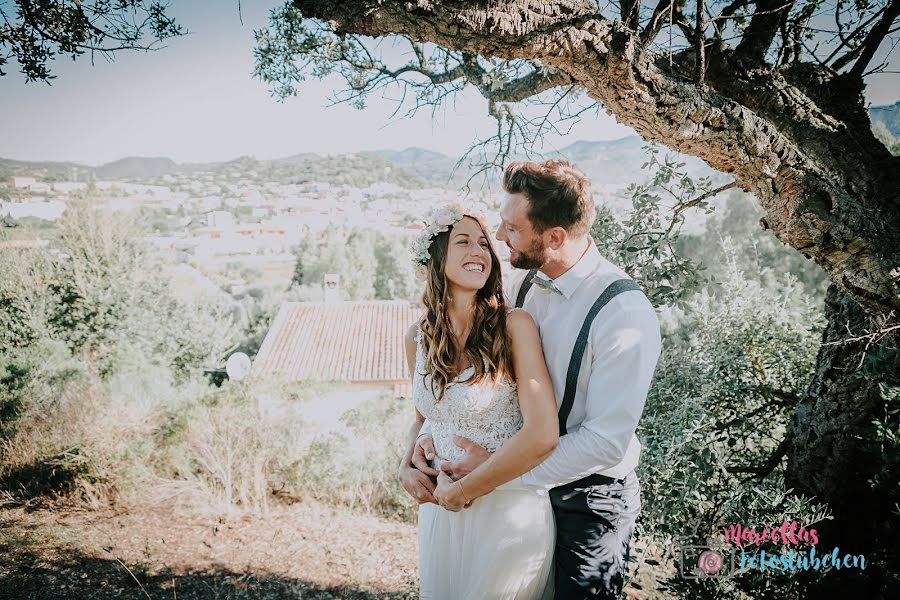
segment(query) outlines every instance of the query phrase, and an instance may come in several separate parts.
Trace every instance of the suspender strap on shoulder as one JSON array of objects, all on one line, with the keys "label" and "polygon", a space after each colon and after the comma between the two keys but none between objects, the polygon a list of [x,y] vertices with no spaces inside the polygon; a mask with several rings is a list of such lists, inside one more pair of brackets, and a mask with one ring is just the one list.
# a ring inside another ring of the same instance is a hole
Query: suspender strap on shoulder
[{"label": "suspender strap on shoulder", "polygon": [[565,391],[558,415],[559,423],[559,431],[561,436],[567,433],[566,423],[574,403],[576,387],[584,354],[587,344],[592,323],[599,311],[611,300],[619,294],[628,291],[643,291],[632,279],[621,279],[613,282],[604,290],[594,303],[586,316],[574,346],[567,372]]},{"label": "suspender strap on shoulder", "polygon": [[523,281],[516,298],[515,307],[518,308],[522,308],[526,296],[533,283],[533,279],[537,271],[538,270],[532,269],[526,275]]}]

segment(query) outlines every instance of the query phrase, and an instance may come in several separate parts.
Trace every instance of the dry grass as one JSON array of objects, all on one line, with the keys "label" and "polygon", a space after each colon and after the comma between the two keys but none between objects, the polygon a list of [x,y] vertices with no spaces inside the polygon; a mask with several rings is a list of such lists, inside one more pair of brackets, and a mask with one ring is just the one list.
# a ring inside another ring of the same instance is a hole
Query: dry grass
[{"label": "dry grass", "polygon": [[[418,576],[415,525],[363,515],[346,508],[309,501],[287,507],[275,506],[265,518],[248,514],[232,518],[183,514],[172,508],[134,507],[129,511],[48,510],[28,511],[22,508],[0,509],[0,597],[27,600],[142,598],[195,600],[213,598],[249,599],[320,598],[416,598]],[[654,600],[669,597],[656,585],[665,570],[645,564],[634,581],[641,589],[628,585],[626,597],[630,600]]]},{"label": "dry grass", "polygon": [[26,511],[20,508],[0,510],[0,598],[43,599],[72,598],[242,598],[410,598],[416,596],[417,552],[414,526],[361,515],[318,503],[304,503],[272,510],[267,518],[248,515],[234,519],[178,515],[169,510],[145,509],[122,513],[107,511]]}]

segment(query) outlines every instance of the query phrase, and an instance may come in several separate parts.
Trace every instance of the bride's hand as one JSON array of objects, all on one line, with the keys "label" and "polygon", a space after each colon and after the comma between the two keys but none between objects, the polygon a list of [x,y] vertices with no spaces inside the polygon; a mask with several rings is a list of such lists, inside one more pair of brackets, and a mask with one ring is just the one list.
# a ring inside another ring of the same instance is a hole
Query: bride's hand
[{"label": "bride's hand", "polygon": [[437,486],[433,494],[439,505],[450,511],[457,512],[472,503],[465,496],[460,482],[452,480],[445,472],[441,471],[438,475],[437,480]]},{"label": "bride's hand", "polygon": [[430,477],[409,464],[400,465],[399,474],[399,480],[404,488],[419,504],[426,503],[436,503],[433,493],[435,489],[435,485]]}]

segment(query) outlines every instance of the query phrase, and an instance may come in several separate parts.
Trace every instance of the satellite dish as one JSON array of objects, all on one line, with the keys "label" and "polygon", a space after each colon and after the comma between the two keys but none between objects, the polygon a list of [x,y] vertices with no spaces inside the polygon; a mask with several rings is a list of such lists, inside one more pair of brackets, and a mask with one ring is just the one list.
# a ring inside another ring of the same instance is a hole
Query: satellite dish
[{"label": "satellite dish", "polygon": [[246,377],[251,368],[251,361],[248,355],[242,352],[234,352],[227,360],[226,365],[226,369],[229,379],[239,381]]}]

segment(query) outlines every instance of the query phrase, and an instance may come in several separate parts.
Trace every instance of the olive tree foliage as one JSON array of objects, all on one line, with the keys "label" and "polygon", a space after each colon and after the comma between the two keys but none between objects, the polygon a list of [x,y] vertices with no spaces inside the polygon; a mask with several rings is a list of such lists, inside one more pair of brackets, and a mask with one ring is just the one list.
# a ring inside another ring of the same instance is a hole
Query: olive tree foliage
[{"label": "olive tree foliage", "polygon": [[185,30],[168,14],[167,3],[154,0],[97,0],[93,2],[82,2],[78,0],[17,0],[11,3],[0,1],[0,76],[6,75],[5,66],[14,60],[26,81],[39,81],[48,82],[55,77],[49,65],[56,57],[67,56],[73,59],[88,53],[92,61],[97,54],[110,59],[115,52],[123,50],[153,50],[160,46],[164,40],[185,34]]},{"label": "olive tree foliage", "polygon": [[[644,446],[639,471],[642,487],[641,535],[653,541],[702,545],[722,540],[723,526],[731,523],[779,525],[787,519],[820,529],[829,512],[828,507],[792,492],[786,484],[784,456],[789,439],[790,420],[815,366],[817,344],[824,322],[820,305],[804,294],[794,276],[782,274],[780,286],[764,286],[756,272],[743,272],[739,265],[748,263],[737,240],[726,238],[721,243],[725,261],[715,296],[706,289],[686,299],[678,319],[666,323],[663,334],[664,348],[638,433]],[[698,581],[674,576],[665,584],[680,597],[693,598],[756,597],[802,597],[802,583],[791,573],[762,573],[751,571],[732,579]],[[773,555],[790,549],[780,544],[766,544],[762,549]],[[689,572],[695,564],[675,564]],[[670,556],[681,559],[670,545]]]},{"label": "olive tree foliage", "polygon": [[[687,256],[683,246],[684,213],[689,207],[711,212],[710,198],[721,192],[722,187],[713,189],[708,177],[694,178],[685,170],[685,164],[670,154],[663,155],[659,147],[650,145],[643,147],[648,159],[642,166],[647,173],[646,180],[627,186],[625,193],[630,202],[630,208],[624,218],[619,218],[606,206],[601,204],[590,232],[602,254],[625,270],[641,287],[654,306],[679,306],[705,284],[711,283],[704,273],[706,268],[698,261]],[[698,196],[699,190],[710,190]]]},{"label": "olive tree foliage", "polygon": [[[603,254],[625,269],[639,283],[655,306],[662,308],[663,350],[648,397],[638,433],[643,445],[639,474],[642,490],[642,513],[638,529],[638,571],[662,557],[674,558],[676,574],[655,585],[684,598],[762,597],[798,597],[807,591],[808,581],[800,581],[791,574],[747,573],[735,578],[701,580],[681,578],[679,569],[691,570],[695,565],[681,562],[676,541],[699,545],[721,540],[722,526],[733,522],[777,524],[792,519],[817,528],[829,514],[828,506],[792,492],[785,482],[785,456],[790,441],[789,424],[815,367],[817,343],[823,332],[822,286],[804,282],[791,273],[769,271],[771,266],[794,258],[789,250],[773,242],[770,231],[746,232],[760,217],[737,202],[715,212],[702,233],[684,234],[680,218],[666,224],[667,207],[695,195],[700,184],[685,171],[683,163],[649,146],[645,180],[628,188],[630,208],[618,216],[602,205],[590,233]],[[766,552],[779,553],[786,548],[768,543]],[[721,218],[730,219],[728,230],[714,224]],[[713,208],[702,200],[696,207],[710,212]],[[707,269],[701,263],[719,259]]]}]

